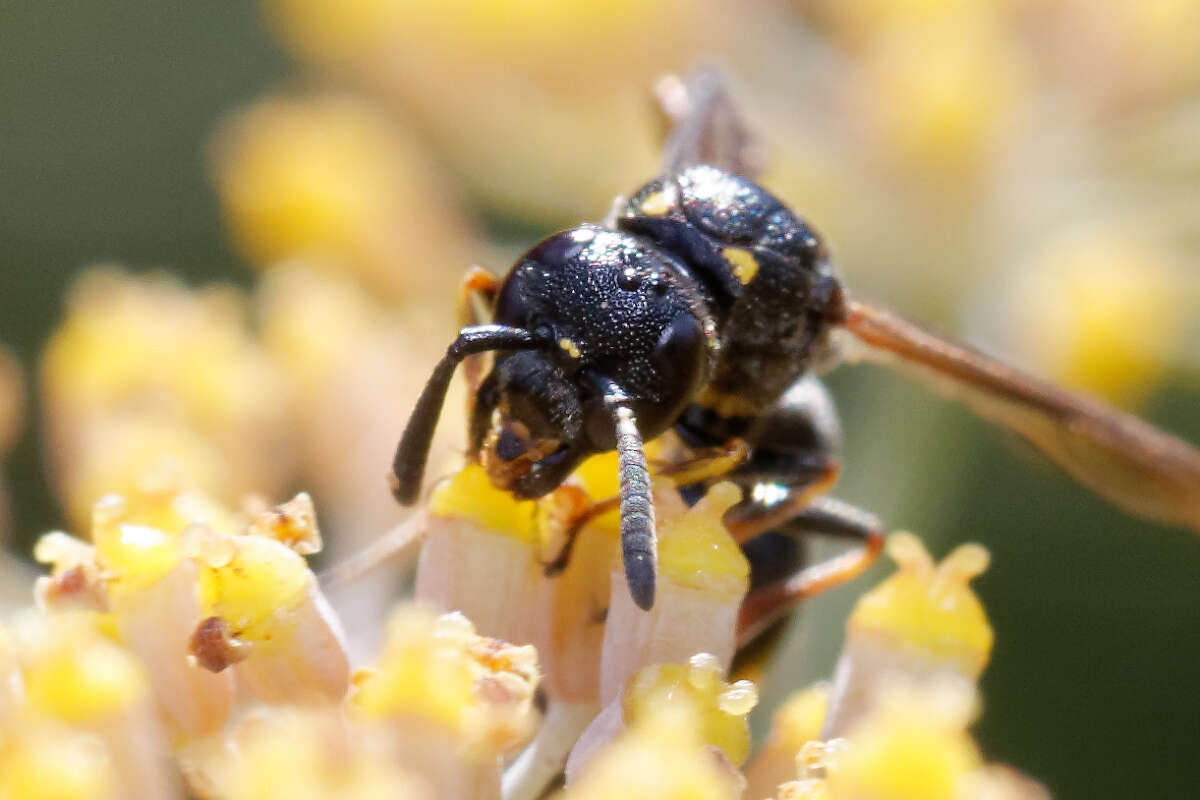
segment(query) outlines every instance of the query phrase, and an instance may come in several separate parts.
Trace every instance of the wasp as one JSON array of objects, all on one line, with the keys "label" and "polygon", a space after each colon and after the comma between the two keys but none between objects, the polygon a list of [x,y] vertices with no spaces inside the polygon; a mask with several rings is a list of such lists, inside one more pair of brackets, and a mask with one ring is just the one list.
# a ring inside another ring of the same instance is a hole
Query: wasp
[{"label": "wasp", "polygon": [[802,597],[859,574],[881,550],[882,528],[873,516],[824,496],[837,478],[838,417],[817,374],[844,359],[867,359],[898,368],[1026,439],[1087,487],[1129,513],[1200,531],[1200,451],[1139,419],[1045,382],[852,296],[837,276],[826,244],[808,223],[753,180],[756,156],[752,138],[719,74],[704,68],[689,80],[663,83],[658,94],[669,123],[663,174],[618,203],[604,224],[586,224],[552,235],[521,256],[502,283],[476,267],[466,276],[466,296],[480,296],[491,309],[491,322],[464,326],[427,382],[399,443],[393,466],[393,493],[403,505],[417,500],[433,431],[457,365],[493,352],[492,366],[474,385],[468,445],[495,485],[526,499],[553,491],[588,455],[617,451],[620,494],[601,509],[619,504],[622,555],[629,592],[643,610],[654,604],[656,576],[655,516],[644,442],[672,431],[685,454],[664,467],[687,497],[718,477],[736,482],[744,499],[727,513],[724,524],[746,549],[771,553],[773,539],[817,533],[858,538],[858,549],[796,572],[768,568],[765,578],[757,574],[743,608],[743,629],[759,631]]}]

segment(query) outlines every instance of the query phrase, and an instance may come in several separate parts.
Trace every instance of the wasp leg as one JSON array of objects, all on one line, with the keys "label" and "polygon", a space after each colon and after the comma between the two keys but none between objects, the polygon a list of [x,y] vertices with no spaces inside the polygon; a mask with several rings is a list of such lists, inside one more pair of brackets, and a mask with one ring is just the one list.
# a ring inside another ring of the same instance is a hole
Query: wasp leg
[{"label": "wasp leg", "polygon": [[[735,437],[726,442],[722,447],[706,448],[694,451],[688,458],[673,462],[655,463],[654,474],[670,478],[678,487],[685,487],[725,475],[745,463],[750,457],[749,445],[743,439]],[[544,574],[548,577],[560,574],[569,563],[576,539],[586,525],[598,517],[619,507],[619,497],[614,496],[593,503],[574,516],[566,529],[564,543],[555,557],[544,565]]]},{"label": "wasp leg", "polygon": [[[473,264],[465,272],[459,286],[456,308],[459,327],[463,328],[486,324],[491,319],[482,319],[481,308],[491,309],[500,287],[500,280],[486,268]],[[467,381],[468,419],[470,417],[476,393],[481,383],[490,354],[479,354],[466,357],[462,365],[463,373]]]},{"label": "wasp leg", "polygon": [[620,502],[619,496],[614,496],[591,504],[573,517],[565,531],[564,543],[555,558],[543,564],[545,577],[553,577],[563,572],[569,564],[571,556],[576,540],[584,528],[596,518],[619,508]]},{"label": "wasp leg", "polygon": [[682,487],[703,482],[726,475],[749,461],[751,454],[749,443],[739,437],[732,437],[720,447],[694,449],[687,458],[656,464],[655,474],[670,478],[677,487]]},{"label": "wasp leg", "polygon": [[802,600],[851,580],[864,572],[882,552],[884,541],[884,528],[876,517],[841,501],[830,498],[819,498],[784,523],[772,528],[791,536],[805,536],[816,534],[851,538],[862,542],[859,547],[819,563],[802,568],[787,577],[752,589],[742,603],[739,621],[739,644],[747,643],[793,609]]},{"label": "wasp leg", "polygon": [[723,522],[728,531],[739,544],[743,544],[760,535],[780,528],[797,519],[801,519],[837,481],[840,470],[835,462],[827,462],[815,470],[815,475],[791,486],[772,484],[759,484],[748,489],[747,500],[726,512]]},{"label": "wasp leg", "polygon": [[490,308],[500,287],[500,280],[486,268],[478,265],[471,265],[464,274],[460,283],[456,308],[460,327],[467,327],[486,323],[478,312],[477,303]]}]

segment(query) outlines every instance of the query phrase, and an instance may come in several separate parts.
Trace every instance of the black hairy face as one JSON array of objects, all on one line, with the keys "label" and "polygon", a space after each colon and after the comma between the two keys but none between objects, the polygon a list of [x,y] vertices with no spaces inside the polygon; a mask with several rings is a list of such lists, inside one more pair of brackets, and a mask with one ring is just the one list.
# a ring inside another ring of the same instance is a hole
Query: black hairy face
[{"label": "black hairy face", "polygon": [[583,452],[580,441],[583,415],[577,386],[559,363],[542,352],[522,351],[499,358],[488,382],[490,396],[486,408],[477,405],[477,413],[489,413],[479,452],[480,459],[494,485],[514,491],[523,496],[540,494],[543,482],[550,484],[550,477],[540,478],[543,466],[568,451]]},{"label": "black hairy face", "polygon": [[555,439],[561,441],[573,441],[580,435],[582,412],[578,390],[561,365],[540,352],[524,351],[512,354],[498,363],[496,367],[497,386],[501,408],[513,420],[521,423],[533,439]]}]

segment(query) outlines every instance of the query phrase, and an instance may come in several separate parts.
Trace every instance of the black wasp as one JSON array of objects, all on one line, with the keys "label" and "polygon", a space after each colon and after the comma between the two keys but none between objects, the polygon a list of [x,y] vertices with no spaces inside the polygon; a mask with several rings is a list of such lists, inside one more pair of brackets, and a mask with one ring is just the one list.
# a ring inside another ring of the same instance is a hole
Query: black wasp
[{"label": "black wasp", "polygon": [[480,269],[469,273],[465,287],[490,301],[492,323],[464,327],[430,377],[404,432],[394,463],[394,494],[405,505],[417,499],[433,431],[456,365],[484,352],[495,352],[494,364],[476,388],[470,422],[470,452],[483,464],[494,484],[527,499],[557,488],[587,455],[615,449],[618,453],[622,550],[631,597],[645,610],[654,604],[656,572],[655,520],[643,442],[673,429],[688,455],[670,466],[686,495],[720,474],[742,487],[744,499],[724,520],[736,538],[751,549],[771,536],[823,533],[861,538],[860,549],[794,575],[759,576],[743,610],[744,628],[759,628],[802,596],[857,574],[880,551],[881,526],[869,515],[822,496],[837,476],[838,421],[829,397],[813,372],[846,357],[863,357],[906,368],[1032,442],[1084,484],[1129,512],[1200,530],[1200,452],[1138,419],[1032,378],[971,349],[952,344],[887,311],[852,300],[833,272],[828,251],[811,227],[751,179],[754,147],[717,73],[703,69],[687,83],[664,83],[659,95],[669,122],[664,175],[641,188],[602,225],[583,225],[547,238],[521,258],[501,284]]}]

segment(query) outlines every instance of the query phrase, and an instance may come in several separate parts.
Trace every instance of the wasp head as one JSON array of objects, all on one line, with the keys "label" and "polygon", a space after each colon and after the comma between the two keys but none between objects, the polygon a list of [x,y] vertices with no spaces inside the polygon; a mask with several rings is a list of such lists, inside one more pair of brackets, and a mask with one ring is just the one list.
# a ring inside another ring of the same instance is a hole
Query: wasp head
[{"label": "wasp head", "polygon": [[638,603],[649,608],[654,592],[654,524],[649,475],[642,447],[643,438],[655,437],[673,424],[710,375],[717,347],[716,325],[709,315],[707,295],[686,269],[635,235],[585,225],[545,239],[516,263],[497,295],[493,324],[462,329],[427,383],[398,448],[394,465],[394,492],[404,504],[416,500],[436,420],[456,365],[472,354],[495,351],[494,366],[476,391],[470,431],[472,449],[495,485],[524,498],[540,497],[560,485],[586,455],[616,449],[619,457],[623,549],[630,586]]}]

